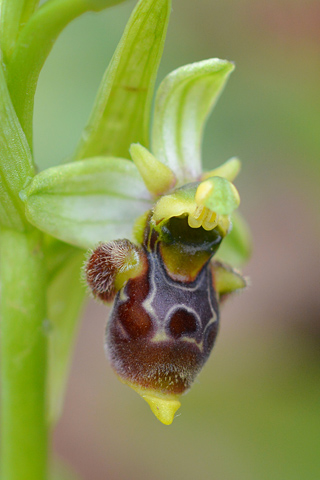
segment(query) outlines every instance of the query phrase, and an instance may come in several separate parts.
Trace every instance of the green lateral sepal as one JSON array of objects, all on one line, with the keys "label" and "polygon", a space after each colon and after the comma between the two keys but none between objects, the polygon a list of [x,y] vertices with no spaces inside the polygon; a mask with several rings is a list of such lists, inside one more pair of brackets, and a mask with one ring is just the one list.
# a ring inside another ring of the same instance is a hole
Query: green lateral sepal
[{"label": "green lateral sepal", "polygon": [[132,232],[135,219],[151,208],[151,198],[135,165],[130,160],[108,157],[97,157],[48,169],[35,176],[26,189],[21,192],[21,197],[25,204],[27,217],[30,222],[45,232],[61,240],[84,249],[95,247],[100,241],[107,242],[119,238],[132,238]]}]

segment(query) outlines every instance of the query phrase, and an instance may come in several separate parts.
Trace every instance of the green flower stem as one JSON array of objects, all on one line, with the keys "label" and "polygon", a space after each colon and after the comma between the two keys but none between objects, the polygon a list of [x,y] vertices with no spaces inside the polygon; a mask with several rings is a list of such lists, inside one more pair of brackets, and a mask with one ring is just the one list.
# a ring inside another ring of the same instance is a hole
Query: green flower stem
[{"label": "green flower stem", "polygon": [[40,233],[36,230],[26,233],[3,229],[0,236],[1,274],[1,378],[2,383],[1,414],[2,431],[1,446],[1,472],[0,477],[4,480],[20,480],[28,478],[35,480],[45,480],[47,476],[47,463],[48,431],[46,419],[46,377],[47,369],[46,306],[46,279]]}]

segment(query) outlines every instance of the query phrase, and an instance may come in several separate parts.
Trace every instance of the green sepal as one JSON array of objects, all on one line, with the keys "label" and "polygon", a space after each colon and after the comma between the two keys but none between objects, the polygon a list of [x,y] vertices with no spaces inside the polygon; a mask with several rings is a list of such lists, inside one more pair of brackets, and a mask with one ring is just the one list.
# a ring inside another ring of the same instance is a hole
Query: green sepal
[{"label": "green sepal", "polygon": [[104,76],[88,123],[83,133],[74,159],[80,159],[91,156],[104,155],[127,157],[130,144],[137,141],[148,148],[149,138],[149,132],[150,112],[156,76],[163,49],[171,7],[171,0],[140,0],[130,18],[118,47]]},{"label": "green sepal", "polygon": [[24,208],[19,196],[19,192],[25,185],[27,179],[33,177],[34,173],[34,169],[30,150],[25,136],[13,107],[6,83],[5,76],[0,56],[0,160],[0,224],[6,227],[22,231],[26,228],[27,222],[24,213]]},{"label": "green sepal", "polygon": [[96,157],[48,169],[35,176],[26,189],[21,192],[21,197],[25,203],[27,217],[30,222],[45,232],[61,240],[84,249],[91,248],[102,241],[106,242],[119,238],[131,238],[135,218],[151,208],[150,195],[143,182],[135,165],[131,161],[118,158]]},{"label": "green sepal", "polygon": [[32,124],[34,97],[39,75],[42,68],[57,38],[64,28],[75,18],[88,11],[99,11],[124,0],[50,0],[43,4],[32,16],[21,30],[18,40],[7,64],[7,76],[8,86],[15,109],[31,149],[32,147]]},{"label": "green sepal", "polygon": [[240,290],[244,289],[247,285],[247,280],[241,274],[241,273],[227,265],[216,261],[212,261],[212,266],[214,277],[214,282],[216,291],[219,295],[220,299],[227,295]]},{"label": "green sepal", "polygon": [[204,126],[207,118],[222,90],[230,73],[234,68],[233,64],[225,60],[212,59],[184,66],[170,73],[161,83],[156,96],[152,140],[152,151],[156,158],[173,170],[181,185],[200,177],[202,172],[201,159],[201,145]]},{"label": "green sepal", "polygon": [[50,277],[47,294],[49,327],[49,353],[48,376],[49,408],[49,420],[51,424],[55,424],[59,417],[62,410],[65,387],[68,375],[70,360],[72,353],[72,349],[79,320],[79,315],[83,305],[86,289],[80,278],[81,269],[84,259],[84,252],[73,248],[68,257],[55,271]]},{"label": "green sepal", "polygon": [[223,241],[215,257],[220,260],[236,267],[240,267],[246,263],[249,259],[252,251],[252,239],[249,227],[239,212],[234,212],[231,217],[232,228],[230,232]]}]

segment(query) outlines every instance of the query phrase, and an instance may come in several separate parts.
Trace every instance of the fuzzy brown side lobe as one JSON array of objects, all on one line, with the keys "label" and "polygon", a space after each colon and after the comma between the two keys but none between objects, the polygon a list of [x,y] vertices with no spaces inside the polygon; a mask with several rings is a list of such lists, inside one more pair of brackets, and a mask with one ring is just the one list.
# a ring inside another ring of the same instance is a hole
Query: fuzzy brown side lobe
[{"label": "fuzzy brown side lobe", "polygon": [[116,290],[114,284],[117,273],[126,264],[126,258],[133,249],[137,251],[139,250],[131,241],[124,239],[122,240],[118,240],[105,244],[101,244],[94,250],[87,263],[85,269],[87,282],[92,291],[94,296],[99,298],[105,302],[111,302],[114,298],[116,294]]}]

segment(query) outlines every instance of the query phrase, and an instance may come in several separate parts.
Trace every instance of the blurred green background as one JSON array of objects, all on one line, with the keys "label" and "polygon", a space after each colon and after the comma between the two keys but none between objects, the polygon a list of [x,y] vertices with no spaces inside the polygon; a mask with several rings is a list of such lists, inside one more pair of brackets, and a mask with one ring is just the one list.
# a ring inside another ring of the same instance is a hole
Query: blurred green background
[{"label": "blurred green background", "polygon": [[[213,353],[194,387],[182,400],[181,412],[170,428],[160,424],[137,395],[118,381],[104,357],[103,343],[107,309],[93,302],[89,303],[79,331],[63,415],[55,433],[54,445],[57,455],[71,465],[81,478],[89,480],[200,479],[227,480],[318,480],[320,476],[320,251],[319,247],[320,229],[319,213],[320,197],[320,102],[319,85],[320,63],[320,2],[310,0],[173,0],[173,10],[163,59],[158,78],[159,82],[171,69],[213,56],[235,61],[236,68],[207,126],[203,149],[205,166],[211,169],[235,154],[243,160],[243,170],[236,183],[242,198],[241,209],[252,228],[254,243],[253,257],[244,271],[251,279],[251,287],[223,307],[220,333]],[[89,114],[100,80],[120,37],[135,3],[130,1],[99,14],[88,14],[72,23],[60,37],[41,75],[36,98],[35,121],[35,156],[40,169],[65,161],[72,153]]]}]

